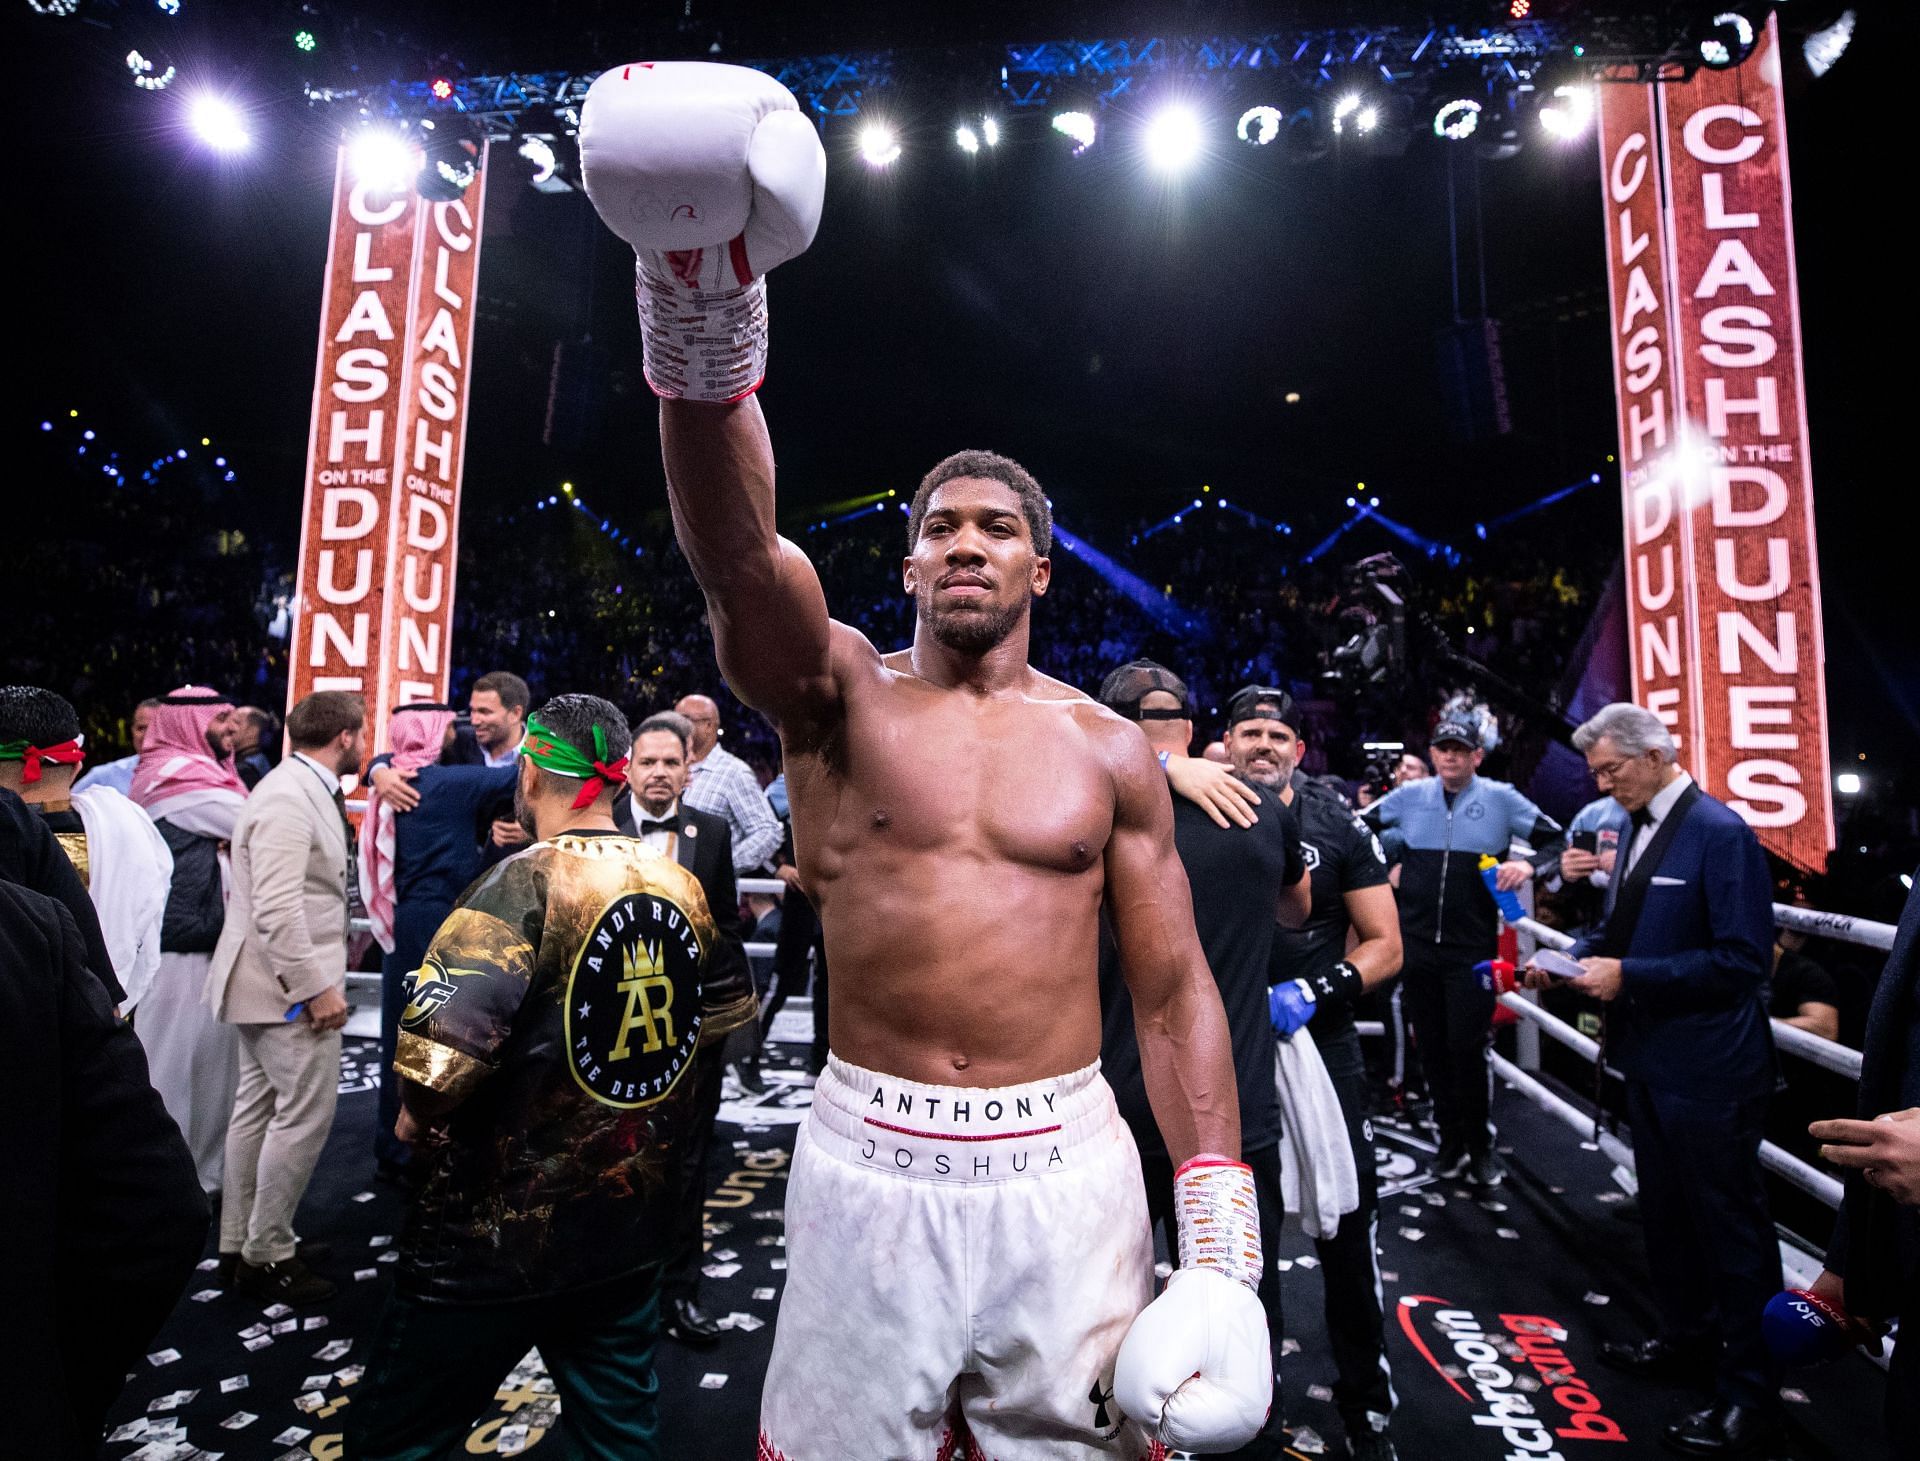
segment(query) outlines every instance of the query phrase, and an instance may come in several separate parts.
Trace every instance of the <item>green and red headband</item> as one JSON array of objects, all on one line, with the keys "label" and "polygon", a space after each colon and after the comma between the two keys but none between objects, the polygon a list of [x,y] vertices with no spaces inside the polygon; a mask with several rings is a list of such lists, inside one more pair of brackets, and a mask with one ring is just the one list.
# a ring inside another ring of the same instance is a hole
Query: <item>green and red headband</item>
[{"label": "green and red headband", "polygon": [[42,762],[50,762],[57,765],[79,765],[84,761],[83,737],[77,737],[48,746],[36,746],[25,740],[0,742],[0,760],[24,762],[22,781],[28,785],[38,782],[42,776]]},{"label": "green and red headband", "polygon": [[606,762],[607,746],[605,733],[598,724],[591,727],[595,753],[591,757],[568,742],[559,738],[536,718],[529,717],[520,755],[542,769],[570,779],[582,779],[586,783],[571,805],[575,811],[589,806],[605,787],[616,786],[625,781],[628,760],[625,756],[610,764]]}]

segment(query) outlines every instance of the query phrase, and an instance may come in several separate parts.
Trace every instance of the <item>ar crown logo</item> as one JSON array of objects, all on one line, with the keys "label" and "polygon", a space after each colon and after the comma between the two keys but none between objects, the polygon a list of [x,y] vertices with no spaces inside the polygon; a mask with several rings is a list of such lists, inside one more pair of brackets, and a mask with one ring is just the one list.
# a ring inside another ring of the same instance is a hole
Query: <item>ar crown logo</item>
[{"label": "ar crown logo", "polygon": [[598,1102],[627,1109],[651,1106],[669,1095],[691,1062],[701,1026],[700,943],[686,912],[666,898],[649,892],[618,895],[601,914],[581,946],[565,989],[565,1018],[570,1067],[577,1083]]}]

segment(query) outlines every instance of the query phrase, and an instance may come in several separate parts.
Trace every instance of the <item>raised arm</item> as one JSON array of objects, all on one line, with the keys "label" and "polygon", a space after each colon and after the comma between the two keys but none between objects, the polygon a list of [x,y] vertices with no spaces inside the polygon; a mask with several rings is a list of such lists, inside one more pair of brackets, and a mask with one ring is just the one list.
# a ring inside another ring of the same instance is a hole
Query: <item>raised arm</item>
[{"label": "raised arm", "polygon": [[1230,1039],[1224,1009],[1195,931],[1190,888],[1174,846],[1172,809],[1165,778],[1147,741],[1128,727],[1125,735],[1112,735],[1111,763],[1116,789],[1115,823],[1106,854],[1106,898],[1124,976],[1134,1003],[1136,1032],[1147,1095],[1170,1156],[1177,1167],[1198,1153],[1213,1152],[1238,1160],[1240,1149],[1239,1116]]},{"label": "raised arm", "polygon": [[707,599],[722,669],[740,698],[779,724],[832,705],[828,621],[816,574],[796,547],[779,539],[774,528],[773,461],[762,414],[753,398],[767,369],[766,271],[804,251],[815,235],[824,199],[826,160],[818,135],[792,95],[769,76],[749,69],[708,64],[651,63],[616,67],[595,80],[582,107],[579,141],[583,186],[606,225],[635,248],[643,372],[662,403],[661,434],[676,533]]},{"label": "raised arm", "polygon": [[801,550],[775,532],[774,457],[757,398],[728,404],[662,400],[661,439],[676,536],[706,597],[720,668],[738,697],[777,724],[820,717],[835,705],[828,615],[818,576]]}]

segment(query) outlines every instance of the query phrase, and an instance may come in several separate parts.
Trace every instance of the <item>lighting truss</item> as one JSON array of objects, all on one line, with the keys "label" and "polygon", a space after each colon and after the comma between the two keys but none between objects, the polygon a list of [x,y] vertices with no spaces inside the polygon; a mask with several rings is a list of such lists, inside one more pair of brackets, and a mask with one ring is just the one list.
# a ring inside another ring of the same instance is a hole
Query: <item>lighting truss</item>
[{"label": "lighting truss", "polygon": [[[1698,66],[1698,54],[1683,26],[1661,14],[1587,20],[1578,28],[1555,18],[1479,26],[1433,25],[1293,29],[1259,34],[1051,40],[983,50],[970,63],[999,78],[1000,102],[1009,109],[1046,107],[1061,82],[1092,89],[1094,105],[1112,105],[1157,76],[1239,72],[1271,74],[1275,83],[1318,89],[1364,69],[1389,87],[1442,71],[1479,70],[1520,85],[1549,61],[1579,56],[1595,74],[1610,80],[1682,80]],[[540,107],[574,119],[601,64],[576,69],[459,76],[447,99],[435,99],[426,80],[415,79],[360,89],[309,87],[307,97],[314,106],[350,105],[366,116],[407,118],[447,109],[468,115],[497,140],[515,133],[521,113]],[[867,106],[921,83],[950,84],[954,53],[883,50],[744,61],[786,85],[807,109],[823,120],[857,117]]]}]

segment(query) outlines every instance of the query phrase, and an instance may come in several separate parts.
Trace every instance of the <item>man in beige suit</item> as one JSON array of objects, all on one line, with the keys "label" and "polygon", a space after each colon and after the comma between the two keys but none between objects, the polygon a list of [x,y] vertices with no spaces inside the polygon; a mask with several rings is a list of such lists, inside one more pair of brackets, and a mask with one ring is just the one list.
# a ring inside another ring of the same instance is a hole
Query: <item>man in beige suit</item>
[{"label": "man in beige suit", "polygon": [[266,1301],[300,1305],[320,1302],[338,1291],[297,1256],[292,1220],[328,1136],[337,1101],[348,933],[350,845],[340,777],[360,766],[366,710],[359,695],[327,690],[309,695],[288,713],[287,732],[292,754],[260,780],[237,821],[231,844],[232,885],[225,923],[208,977],[207,997],[218,1019],[238,1027],[241,1076],[227,1139],[220,1249],[238,1287]]}]

